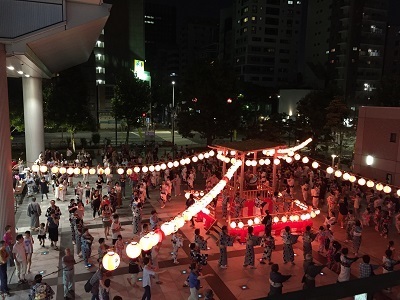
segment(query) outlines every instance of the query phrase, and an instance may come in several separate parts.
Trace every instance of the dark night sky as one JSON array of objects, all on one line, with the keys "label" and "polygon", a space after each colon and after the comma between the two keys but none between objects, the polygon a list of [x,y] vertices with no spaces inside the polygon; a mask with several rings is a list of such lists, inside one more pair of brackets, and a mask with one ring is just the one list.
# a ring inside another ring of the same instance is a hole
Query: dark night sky
[{"label": "dark night sky", "polygon": [[392,24],[400,24],[400,0],[390,0],[389,7],[389,23]]}]

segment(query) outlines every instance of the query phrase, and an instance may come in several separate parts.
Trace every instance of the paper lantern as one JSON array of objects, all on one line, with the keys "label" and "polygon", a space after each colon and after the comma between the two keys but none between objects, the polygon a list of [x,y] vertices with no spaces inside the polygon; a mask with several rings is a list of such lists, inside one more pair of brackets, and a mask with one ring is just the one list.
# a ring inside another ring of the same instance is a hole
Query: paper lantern
[{"label": "paper lantern", "polygon": [[174,161],[173,165],[174,167],[178,167],[179,166],[179,162],[178,161]]},{"label": "paper lantern", "polygon": [[286,160],[287,163],[292,163],[293,160],[292,157],[287,157]]},{"label": "paper lantern", "polygon": [[107,169],[106,167],[104,171],[105,175],[110,175],[111,174],[111,170],[108,166]]},{"label": "paper lantern", "polygon": [[400,189],[397,190],[397,195],[400,196]]},{"label": "paper lantern", "polygon": [[307,157],[303,157],[302,160],[303,163],[306,164],[309,162],[309,158]]},{"label": "paper lantern", "polygon": [[199,157],[196,156],[192,157],[192,161],[195,162],[199,161],[198,160],[198,158]]},{"label": "paper lantern", "polygon": [[141,167],[134,167],[134,169],[133,169],[135,173],[139,173],[141,169],[139,168]]},{"label": "paper lantern", "polygon": [[158,244],[159,242],[159,235],[157,234],[153,231],[154,232],[150,232],[148,235],[151,240],[152,245],[154,246]]},{"label": "paper lantern", "polygon": [[46,165],[42,165],[43,166],[40,166],[39,170],[41,170],[39,171],[43,173],[47,172],[48,169]]},{"label": "paper lantern", "polygon": [[281,221],[285,223],[286,221],[287,223],[287,217],[285,216],[284,215],[281,219]]},{"label": "paper lantern", "polygon": [[279,221],[279,217],[275,216],[273,219],[274,224],[275,223],[278,223]]},{"label": "paper lantern", "polygon": [[199,195],[202,197],[204,196],[204,191],[200,191]]},{"label": "paper lantern", "polygon": [[318,208],[316,211],[315,209],[315,214],[318,215],[320,214],[320,210]]},{"label": "paper lantern", "polygon": [[158,237],[158,239],[157,244],[162,242],[164,238],[164,234],[161,229],[155,229],[154,232]]},{"label": "paper lantern", "polygon": [[331,167],[328,167],[326,170],[326,171],[328,174],[332,174],[334,171],[335,170]]},{"label": "paper lantern", "polygon": [[311,218],[315,218],[316,216],[316,214],[313,210],[310,214]]},{"label": "paper lantern", "polygon": [[185,210],[182,214],[182,216],[184,220],[184,221],[188,221],[191,220],[192,216],[193,217],[191,213],[187,210]]},{"label": "paper lantern", "polygon": [[340,177],[342,176],[342,172],[340,170],[336,170],[338,171],[335,171],[335,176],[339,178]]},{"label": "paper lantern", "polygon": [[[214,150],[212,150],[208,152],[209,156],[214,156],[215,154]],[[234,154],[233,153],[233,155],[234,155]]]},{"label": "paper lantern", "polygon": [[270,159],[266,158],[268,159],[265,159],[265,165],[270,165],[271,163]]},{"label": "paper lantern", "polygon": [[204,159],[204,155],[202,153],[198,155],[198,158],[199,160],[203,160]]},{"label": "paper lantern", "polygon": [[225,163],[229,163],[230,161],[229,157],[225,157],[225,160],[224,158]]},{"label": "paper lantern", "polygon": [[380,183],[376,184],[376,187],[375,187],[377,191],[382,191],[383,189],[383,185]]},{"label": "paper lantern", "polygon": [[305,219],[306,221],[306,215],[304,214],[303,213],[300,217],[300,219],[304,221]]},{"label": "paper lantern", "polygon": [[82,168],[81,172],[82,172],[83,175],[87,175],[89,172],[90,171],[86,168]]},{"label": "paper lantern", "polygon": [[359,180],[358,178],[358,184],[360,185],[364,185],[366,182],[364,178],[360,178]]},{"label": "paper lantern", "polygon": [[165,170],[167,167],[165,163],[162,163],[160,167],[161,167],[162,170]]},{"label": "paper lantern", "polygon": [[295,160],[300,160],[301,156],[299,154],[295,154],[294,156]]},{"label": "paper lantern", "polygon": [[247,165],[245,166],[251,166],[251,161],[250,160],[246,160],[245,164]]},{"label": "paper lantern", "polygon": [[373,181],[369,180],[366,182],[367,187],[370,188],[374,187],[374,185],[375,185]]},{"label": "paper lantern", "polygon": [[320,167],[319,166],[318,162],[314,161],[312,164],[312,167],[316,169],[316,168]]},{"label": "paper lantern", "polygon": [[164,233],[167,236],[173,233],[174,229],[174,224],[173,224],[169,222],[166,222],[161,225],[161,229]]},{"label": "paper lantern", "polygon": [[251,219],[250,218],[247,222],[248,226],[252,226],[254,223],[255,222]]},{"label": "paper lantern", "polygon": [[237,163],[236,162],[236,158],[233,158],[229,161],[233,164]]},{"label": "paper lantern", "polygon": [[204,153],[204,158],[208,159],[209,157],[209,153]]},{"label": "paper lantern", "polygon": [[210,214],[210,210],[208,208],[204,207],[201,211],[205,214],[208,215]]},{"label": "paper lantern", "polygon": [[311,215],[308,213],[305,215],[306,219],[310,219]]},{"label": "paper lantern", "polygon": [[59,168],[57,166],[53,166],[51,169],[51,172],[55,174],[59,172]]},{"label": "paper lantern", "polygon": [[289,218],[289,220],[293,222],[294,220],[294,216],[292,214]]},{"label": "paper lantern", "polygon": [[152,164],[151,166],[148,167],[148,169],[150,172],[154,172],[155,168]]},{"label": "paper lantern", "polygon": [[101,168],[100,167],[97,171],[98,176],[99,175],[102,175],[104,172],[105,171]]},{"label": "paper lantern", "polygon": [[118,254],[113,251],[110,250],[104,255],[102,260],[102,264],[105,269],[109,271],[113,271],[113,270],[117,269],[120,263],[120,258]]},{"label": "paper lantern", "polygon": [[145,235],[140,239],[139,244],[142,250],[147,251],[151,249],[154,245],[151,243],[153,242],[151,238],[147,235]]},{"label": "paper lantern", "polygon": [[274,160],[274,164],[277,165],[281,164],[280,163],[280,159],[276,158]]},{"label": "paper lantern", "polygon": [[142,168],[142,172],[145,173],[147,173],[149,169],[148,168],[147,166],[143,166]]},{"label": "paper lantern", "polygon": [[261,159],[258,161],[259,165],[264,165],[265,164],[265,160],[263,159]]},{"label": "paper lantern", "polygon": [[141,250],[142,250],[140,246],[137,242],[132,241],[132,242],[127,245],[126,249],[126,253],[128,257],[132,258],[136,258],[141,254]]},{"label": "paper lantern", "polygon": [[156,165],[154,168],[156,172],[159,172],[161,169],[160,165]]},{"label": "paper lantern", "polygon": [[294,157],[294,153],[291,149],[288,153],[288,156],[292,157],[293,155]]},{"label": "paper lantern", "polygon": [[232,156],[236,154],[236,151],[232,150],[231,152],[230,150],[230,155],[232,155]]},{"label": "paper lantern", "polygon": [[349,181],[350,175],[351,174],[346,173],[343,174],[343,179],[347,181],[348,179]]},{"label": "paper lantern", "polygon": [[258,223],[259,225],[261,221],[259,217],[255,217],[257,218],[254,218],[254,224],[258,225]]},{"label": "paper lantern", "polygon": [[174,166],[173,162],[168,162],[167,165],[168,168],[172,168]]},{"label": "paper lantern", "polygon": [[92,168],[90,170],[89,168],[89,173],[90,175],[94,175],[96,173],[96,169]]},{"label": "paper lantern", "polygon": [[391,187],[389,186],[385,186],[383,189],[384,192],[386,193],[390,193],[391,191]]},{"label": "paper lantern", "polygon": [[118,174],[120,175],[124,174],[124,169],[122,168],[118,168],[117,171]]},{"label": "paper lantern", "polygon": [[191,162],[190,158],[186,158],[185,161],[186,164],[190,164],[190,160]]},{"label": "paper lantern", "polygon": [[180,162],[181,165],[185,165],[185,160],[183,159],[181,159]]},{"label": "paper lantern", "polygon": [[237,225],[236,226],[236,222],[232,221],[230,224],[230,227],[234,229],[235,229]]},{"label": "paper lantern", "polygon": [[244,224],[241,220],[238,224],[238,228],[242,229],[244,226]]},{"label": "paper lantern", "polygon": [[67,170],[67,174],[70,175],[72,175],[74,173],[74,169],[71,167],[70,166]]},{"label": "paper lantern", "polygon": [[74,170],[74,174],[77,175],[79,175],[81,171],[80,168],[76,167]]},{"label": "paper lantern", "polygon": [[185,198],[188,199],[189,199],[191,194],[188,192],[186,193],[185,194]]},{"label": "paper lantern", "polygon": [[39,172],[40,168],[39,165],[34,164],[34,166],[33,164],[31,168],[33,172]]},{"label": "paper lantern", "polygon": [[349,179],[350,182],[354,183],[356,181],[356,177],[353,175],[351,175]]},{"label": "paper lantern", "polygon": [[297,215],[294,216],[294,220],[295,222],[299,221],[300,217]]}]

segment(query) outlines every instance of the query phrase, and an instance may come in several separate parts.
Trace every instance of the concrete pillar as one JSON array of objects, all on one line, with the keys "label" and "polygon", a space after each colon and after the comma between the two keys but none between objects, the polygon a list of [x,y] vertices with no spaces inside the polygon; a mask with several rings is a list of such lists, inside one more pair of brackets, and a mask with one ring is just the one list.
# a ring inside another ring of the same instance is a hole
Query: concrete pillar
[{"label": "concrete pillar", "polygon": [[22,79],[23,91],[24,113],[26,156],[27,166],[30,166],[38,159],[40,152],[44,152],[44,132],[43,109],[42,86],[42,79],[30,77],[29,78],[23,77]]},{"label": "concrete pillar", "polygon": [[14,231],[15,226],[14,203],[14,199],[12,181],[11,158],[11,140],[9,114],[9,105],[6,66],[6,58],[5,45],[0,43],[0,171],[0,233],[3,234],[6,225],[11,225]]}]

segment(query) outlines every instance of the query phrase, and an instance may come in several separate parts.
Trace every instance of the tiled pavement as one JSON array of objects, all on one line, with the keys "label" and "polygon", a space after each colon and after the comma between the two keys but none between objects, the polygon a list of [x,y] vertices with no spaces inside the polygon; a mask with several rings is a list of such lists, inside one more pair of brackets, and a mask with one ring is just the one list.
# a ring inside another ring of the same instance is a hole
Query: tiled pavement
[{"label": "tiled pavement", "polygon": [[[245,246],[235,243],[229,250],[228,270],[219,269],[217,265],[219,252],[214,240],[210,238],[209,243],[211,249],[205,253],[209,254],[209,264],[203,268],[204,273],[213,273],[213,277],[202,280],[202,291],[210,287],[215,293],[215,299],[251,299],[265,297],[268,293],[268,275],[271,267],[257,263],[257,269],[246,269],[242,268]],[[160,268],[168,270],[160,275],[161,285],[153,283],[152,292],[153,299],[187,299],[189,295],[189,289],[182,286],[187,276],[189,260],[187,243],[193,239],[193,229],[186,225],[180,231],[186,238],[184,251],[180,250],[178,259],[182,263],[178,265],[173,265],[170,254],[172,247],[168,238],[164,241],[160,251]],[[49,241],[46,248],[41,248],[35,238],[32,273],[27,275],[27,279],[32,281],[35,274],[42,272],[44,277],[44,281],[51,285],[56,294],[55,299],[63,299],[62,273],[57,271],[61,266],[60,261],[65,247],[72,248],[67,209],[68,201],[56,203],[60,206],[62,213],[60,229],[61,252],[48,248]],[[284,265],[282,257],[282,241],[278,236],[277,240],[277,249],[273,254],[273,261],[279,264],[282,273],[295,275],[284,285],[284,292],[297,290],[301,288],[302,269],[302,258],[301,243],[295,244],[296,265]],[[120,295],[124,299],[141,299],[143,288],[131,288],[126,279],[129,277],[127,270],[127,259],[125,255],[120,266],[111,276],[111,296]],[[185,200],[183,196],[173,198],[171,202],[162,210],[157,202],[158,191],[151,191],[151,200],[144,205],[143,218],[147,219],[152,209],[156,207],[160,218],[166,220],[174,216],[184,209]],[[363,242],[360,253],[367,252],[373,257],[374,263],[378,263],[382,256],[387,240],[382,238],[370,228],[364,230]],[[75,266],[75,299],[90,299],[90,294],[84,292],[83,286],[95,268],[87,270],[82,261]],[[90,207],[87,206],[84,221],[88,226],[94,238],[93,253],[97,253],[98,239],[103,236],[103,229],[99,219],[92,220]],[[12,290],[12,299],[28,300],[28,285],[17,285],[13,267],[9,271],[9,279]],[[124,239],[128,240],[132,237],[131,214],[127,207],[129,200],[125,200],[124,207],[118,211],[125,229],[122,233]],[[29,228],[29,220],[26,214],[26,206],[30,202],[26,200],[19,208],[16,216],[18,231],[22,233]],[[337,275],[330,270],[324,269],[324,275],[316,277],[317,286],[336,282]],[[339,241],[344,241],[344,230],[335,229],[335,236]],[[378,299],[397,299],[397,288],[391,295],[380,295]],[[41,203],[43,213],[40,221],[45,222],[44,213],[48,206],[48,200]],[[325,258],[314,251],[314,257],[317,262],[323,263]],[[358,263],[354,263],[352,269],[353,276],[358,276]],[[262,248],[256,247],[256,258],[261,258]],[[320,216],[314,223],[316,229],[322,222]],[[73,192],[71,188],[66,198],[71,199]],[[400,247],[399,237],[395,236],[396,244]],[[197,222],[196,227],[202,228],[202,224]],[[248,289],[242,289],[242,285],[246,285]],[[96,178],[92,176],[91,180],[93,183]],[[95,257],[91,261],[95,264]],[[76,177],[75,182],[81,179]],[[203,228],[201,233],[205,235]],[[76,261],[80,260],[76,255]]]}]

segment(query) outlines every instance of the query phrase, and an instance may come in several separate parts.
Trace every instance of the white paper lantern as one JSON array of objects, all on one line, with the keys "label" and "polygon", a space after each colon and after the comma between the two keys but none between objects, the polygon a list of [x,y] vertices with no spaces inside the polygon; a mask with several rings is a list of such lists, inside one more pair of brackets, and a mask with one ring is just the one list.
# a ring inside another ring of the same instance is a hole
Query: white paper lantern
[{"label": "white paper lantern", "polygon": [[139,168],[141,167],[134,167],[134,169],[133,169],[135,173],[139,173],[141,169]]},{"label": "white paper lantern", "polygon": [[274,164],[277,165],[281,164],[280,163],[280,159],[276,158],[274,160]]},{"label": "white paper lantern", "polygon": [[244,224],[241,220],[238,224],[238,228],[242,229],[244,226]]},{"label": "white paper lantern", "polygon": [[204,158],[204,156],[201,152],[198,156],[199,160],[203,160]]},{"label": "white paper lantern", "polygon": [[356,177],[353,175],[351,175],[349,179],[350,182],[354,183],[356,181]]},{"label": "white paper lantern", "polygon": [[314,161],[312,164],[312,167],[315,169],[319,167],[319,166],[318,162]]},{"label": "white paper lantern", "polygon": [[156,165],[155,167],[155,171],[158,172],[162,169],[161,168],[160,165]]},{"label": "white paper lantern", "polygon": [[347,181],[348,179],[349,181],[350,175],[351,174],[346,173],[343,174],[343,179]]},{"label": "white paper lantern", "polygon": [[265,165],[270,165],[271,163],[270,159],[266,158],[268,159],[265,159]]},{"label": "white paper lantern", "polygon": [[172,168],[174,166],[173,162],[168,162],[167,165],[168,168]]},{"label": "white paper lantern", "polygon": [[237,225],[236,222],[232,221],[230,224],[230,227],[233,229],[235,229]]},{"label": "white paper lantern", "polygon": [[386,185],[383,189],[384,192],[386,193],[390,193],[391,191],[391,187]]},{"label": "white paper lantern", "polygon": [[174,167],[178,167],[179,166],[179,162],[178,161],[174,161],[173,165]]},{"label": "white paper lantern", "polygon": [[104,171],[105,175],[110,175],[111,174],[111,170],[108,166]]},{"label": "white paper lantern", "polygon": [[92,168],[90,169],[89,170],[89,174],[92,175],[96,174],[96,169]]},{"label": "white paper lantern", "polygon": [[335,172],[335,176],[339,178],[340,177],[342,176],[342,172],[340,170],[336,170]]},{"label": "white paper lantern", "polygon": [[110,250],[111,251],[107,251],[107,253],[103,256],[102,260],[102,264],[105,269],[109,271],[113,271],[113,270],[117,269],[120,263],[120,259],[119,255],[115,252]]},{"label": "white paper lantern", "polygon": [[366,182],[367,187],[370,188],[374,187],[375,183],[373,181],[369,180]]},{"label": "white paper lantern", "polygon": [[31,168],[33,172],[39,172],[40,168],[40,166],[36,164],[34,164],[34,166],[33,164]]},{"label": "white paper lantern", "polygon": [[172,234],[174,230],[174,224],[173,224],[169,222],[166,222],[161,225],[161,229],[164,233],[167,236]]},{"label": "white paper lantern", "polygon": [[204,153],[204,158],[208,159],[209,157],[209,153]]},{"label": "white paper lantern", "polygon": [[360,186],[364,186],[366,184],[366,180],[364,178],[360,178],[358,181],[358,183]]},{"label": "white paper lantern", "polygon": [[74,169],[71,167],[70,166],[67,170],[67,174],[70,175],[72,175],[74,173]]},{"label": "white paper lantern", "polygon": [[335,170],[331,167],[328,167],[326,170],[326,171],[328,174],[332,174],[334,171]]},{"label": "white paper lantern", "polygon": [[124,169],[122,168],[118,168],[117,173],[120,175],[124,174]]},{"label": "white paper lantern", "polygon": [[103,168],[100,167],[97,171],[98,176],[99,175],[102,175],[104,172]]},{"label": "white paper lantern", "polygon": [[81,171],[80,168],[76,167],[74,170],[74,174],[77,175],[79,175]]},{"label": "white paper lantern", "polygon": [[46,165],[41,165],[43,166],[39,166],[41,167],[39,168],[41,173],[43,173],[47,172],[48,169]]},{"label": "white paper lantern", "polygon": [[292,163],[293,161],[292,157],[287,157],[286,160],[287,163]]},{"label": "white paper lantern", "polygon": [[301,156],[299,154],[295,154],[294,156],[295,160],[300,160]]},{"label": "white paper lantern", "polygon": [[165,170],[167,167],[165,163],[162,163],[160,166],[162,170]]},{"label": "white paper lantern", "polygon": [[148,168],[147,166],[143,166],[142,168],[142,172],[145,173],[147,173],[149,169]]},{"label": "white paper lantern", "polygon": [[151,238],[147,235],[145,235],[140,239],[139,244],[142,250],[147,251],[151,249],[154,245],[151,243],[153,242]]},{"label": "white paper lantern", "polygon": [[251,166],[251,160],[246,160],[246,163],[245,161],[246,166]]},{"label": "white paper lantern", "polygon": [[57,166],[53,166],[51,169],[51,171],[54,175],[55,174],[59,172],[59,168]]},{"label": "white paper lantern", "polygon": [[126,175],[131,175],[133,172],[134,171],[130,168],[128,168],[126,172],[128,174]]},{"label": "white paper lantern", "polygon": [[150,167],[149,165],[149,170],[150,172],[154,172],[155,168],[152,164]]},{"label": "white paper lantern", "polygon": [[141,254],[141,250],[142,250],[139,244],[139,243],[133,241],[127,245],[126,249],[126,253],[128,257],[132,258],[136,258]]},{"label": "white paper lantern", "polygon": [[380,183],[376,184],[376,187],[375,187],[377,191],[382,191],[383,189],[383,185]]},{"label": "white paper lantern", "polygon": [[196,156],[192,157],[192,161],[195,162],[199,161],[198,160],[198,158],[199,157]]},{"label": "white paper lantern", "polygon": [[303,157],[302,160],[303,163],[306,164],[309,162],[309,158],[307,157]]}]

